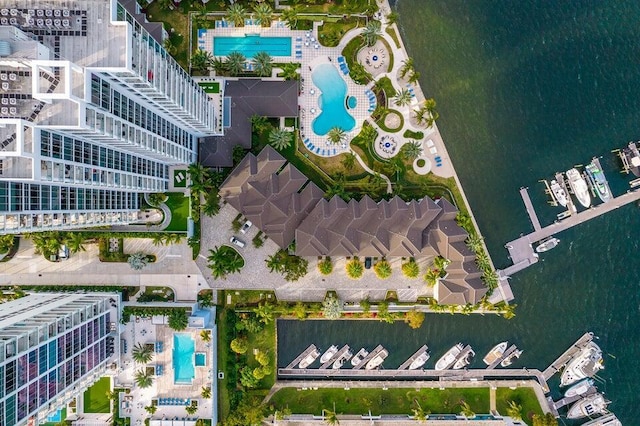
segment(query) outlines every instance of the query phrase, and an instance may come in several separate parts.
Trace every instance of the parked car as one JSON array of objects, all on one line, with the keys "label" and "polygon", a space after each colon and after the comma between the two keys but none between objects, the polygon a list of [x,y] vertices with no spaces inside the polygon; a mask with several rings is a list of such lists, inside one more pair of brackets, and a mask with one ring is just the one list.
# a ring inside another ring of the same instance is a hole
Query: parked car
[{"label": "parked car", "polygon": [[66,245],[62,245],[59,250],[58,254],[58,258],[61,260],[67,260],[69,257],[69,250],[67,246]]},{"label": "parked car", "polygon": [[241,248],[244,248],[246,244],[245,242],[239,239],[234,236],[233,235],[230,239],[230,243],[237,246]]},{"label": "parked car", "polygon": [[240,230],[241,233],[246,234],[249,229],[251,228],[252,224],[252,222],[248,220],[242,225],[242,226]]},{"label": "parked car", "polygon": [[370,269],[372,266],[372,258],[370,257],[365,257],[365,261],[364,263],[365,269]]}]

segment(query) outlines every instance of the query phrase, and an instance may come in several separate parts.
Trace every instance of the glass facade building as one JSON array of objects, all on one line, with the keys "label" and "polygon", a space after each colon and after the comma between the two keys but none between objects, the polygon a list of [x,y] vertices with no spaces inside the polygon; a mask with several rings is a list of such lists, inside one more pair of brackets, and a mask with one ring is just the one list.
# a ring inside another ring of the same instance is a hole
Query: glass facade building
[{"label": "glass facade building", "polygon": [[151,24],[137,21],[134,14],[116,0],[54,0],[40,4],[27,0],[15,0],[0,28],[0,233],[15,233],[78,228],[138,222],[142,194],[167,191],[170,180],[170,166],[190,164],[196,160],[199,138],[222,133],[221,111],[198,85],[162,47],[163,31],[152,34],[146,29]]},{"label": "glass facade building", "polygon": [[116,328],[111,323],[118,323],[119,294],[53,294],[37,293],[3,304],[0,316],[0,426],[21,425],[42,420],[49,413],[62,407],[74,397],[85,390],[107,371],[107,366],[118,361],[118,351],[114,348],[117,343],[111,331]]}]

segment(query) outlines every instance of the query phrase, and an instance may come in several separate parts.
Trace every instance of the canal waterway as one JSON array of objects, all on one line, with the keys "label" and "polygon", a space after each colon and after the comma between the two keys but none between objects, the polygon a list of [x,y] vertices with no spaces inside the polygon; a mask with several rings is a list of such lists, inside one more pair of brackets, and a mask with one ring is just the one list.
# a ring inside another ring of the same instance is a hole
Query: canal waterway
[{"label": "canal waterway", "polygon": [[[616,195],[626,191],[629,178],[618,173],[619,163],[610,151],[640,137],[640,1],[585,0],[578,2],[532,1],[399,0],[396,5],[403,39],[420,72],[422,91],[436,99],[441,117],[438,124],[497,268],[509,265],[504,243],[532,230],[518,190],[526,185],[543,224],[551,221],[560,210],[546,205],[543,185],[537,181],[589,161],[593,155],[603,156],[602,163]],[[348,343],[355,350],[382,344],[391,351],[385,367],[395,367],[426,342],[433,353],[428,368],[451,346],[459,341],[473,345],[478,355],[475,366],[480,366],[482,356],[494,343],[509,339],[525,351],[516,367],[525,366],[543,368],[588,330],[594,331],[605,354],[605,369],[599,373],[599,387],[613,402],[610,407],[625,424],[635,424],[635,410],[640,396],[640,369],[636,367],[640,354],[640,269],[639,262],[640,208],[633,204],[559,234],[561,245],[542,256],[542,261],[513,277],[512,286],[518,306],[516,318],[508,321],[495,316],[429,315],[421,329],[412,330],[404,324],[388,324],[366,321],[280,321],[278,330],[280,367],[285,365],[312,342],[323,348]]]}]

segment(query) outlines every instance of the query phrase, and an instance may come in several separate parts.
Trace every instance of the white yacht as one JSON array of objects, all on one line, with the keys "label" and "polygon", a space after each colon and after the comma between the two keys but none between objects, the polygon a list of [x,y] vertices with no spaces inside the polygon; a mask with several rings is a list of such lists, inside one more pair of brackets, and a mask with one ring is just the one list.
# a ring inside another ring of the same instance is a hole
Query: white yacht
[{"label": "white yacht", "polygon": [[304,369],[308,367],[311,364],[320,356],[320,352],[316,349],[315,349],[303,359],[300,361],[299,366],[300,369]]},{"label": "white yacht", "polygon": [[589,421],[589,422],[582,424],[582,426],[622,426],[622,423],[618,419],[612,412],[603,416]]},{"label": "white yacht", "polygon": [[355,367],[359,365],[362,361],[369,353],[365,348],[362,348],[361,350],[357,352],[355,356],[351,359],[351,363],[353,367]]},{"label": "white yacht", "polygon": [[333,369],[339,369],[343,366],[346,361],[350,359],[353,355],[351,351],[347,350],[347,351],[336,359],[332,366]]},{"label": "white yacht", "polygon": [[564,395],[567,398],[575,396],[581,395],[587,392],[592,385],[593,387],[594,381],[591,379],[584,379],[574,384],[568,388]]},{"label": "white yacht", "polygon": [[457,358],[464,348],[464,346],[462,343],[458,343],[447,351],[435,364],[435,370],[445,370],[451,368],[456,361]]},{"label": "white yacht", "polygon": [[586,208],[590,207],[591,203],[591,198],[587,184],[585,180],[580,173],[576,168],[573,168],[566,172],[569,185],[578,201]]},{"label": "white yacht", "polygon": [[566,207],[568,203],[568,199],[567,194],[565,190],[556,180],[552,180],[550,186],[552,192],[556,200],[561,206]]},{"label": "white yacht", "polygon": [[561,375],[561,386],[567,386],[572,384],[587,377],[592,377],[600,370],[604,368],[601,350],[595,342],[589,342],[579,353],[570,360]]},{"label": "white yacht", "polygon": [[383,349],[374,357],[366,364],[365,369],[367,370],[371,370],[376,368],[379,367],[386,358],[388,355],[388,351],[385,349]]},{"label": "white yacht", "polygon": [[492,348],[483,359],[483,361],[486,365],[490,365],[502,357],[507,348],[508,341],[503,341]]},{"label": "white yacht", "polygon": [[410,370],[414,370],[419,368],[423,366],[430,357],[430,355],[426,349],[422,354],[415,358],[415,360],[410,364],[409,369]]},{"label": "white yacht", "polygon": [[461,357],[457,360],[453,366],[453,370],[458,370],[463,368],[469,365],[475,355],[474,351],[470,349],[467,353],[467,354]]},{"label": "white yacht", "polygon": [[331,346],[331,347],[327,349],[320,359],[320,363],[323,364],[329,361],[338,351],[338,347],[334,345]]},{"label": "white yacht", "polygon": [[603,414],[607,412],[606,407],[609,402],[605,400],[604,396],[599,393],[595,393],[584,398],[573,404],[568,411],[567,415],[567,419],[578,419],[586,417],[594,417],[592,416]]},{"label": "white yacht", "polygon": [[501,367],[507,367],[511,365],[514,361],[514,360],[519,358],[523,352],[522,350],[516,350],[500,362]]}]

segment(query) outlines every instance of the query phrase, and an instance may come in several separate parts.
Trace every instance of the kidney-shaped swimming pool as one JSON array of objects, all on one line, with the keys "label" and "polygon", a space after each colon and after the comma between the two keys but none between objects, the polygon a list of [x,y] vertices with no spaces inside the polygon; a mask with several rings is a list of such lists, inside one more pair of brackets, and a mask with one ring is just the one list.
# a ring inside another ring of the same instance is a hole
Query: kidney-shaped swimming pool
[{"label": "kidney-shaped swimming pool", "polygon": [[313,121],[312,126],[314,133],[320,136],[326,135],[332,128],[337,127],[345,131],[350,131],[355,127],[356,121],[348,112],[345,105],[345,99],[347,96],[347,85],[335,67],[330,64],[320,64],[313,69],[312,76],[313,82],[322,93],[318,99],[318,105],[321,111],[319,115]]}]

